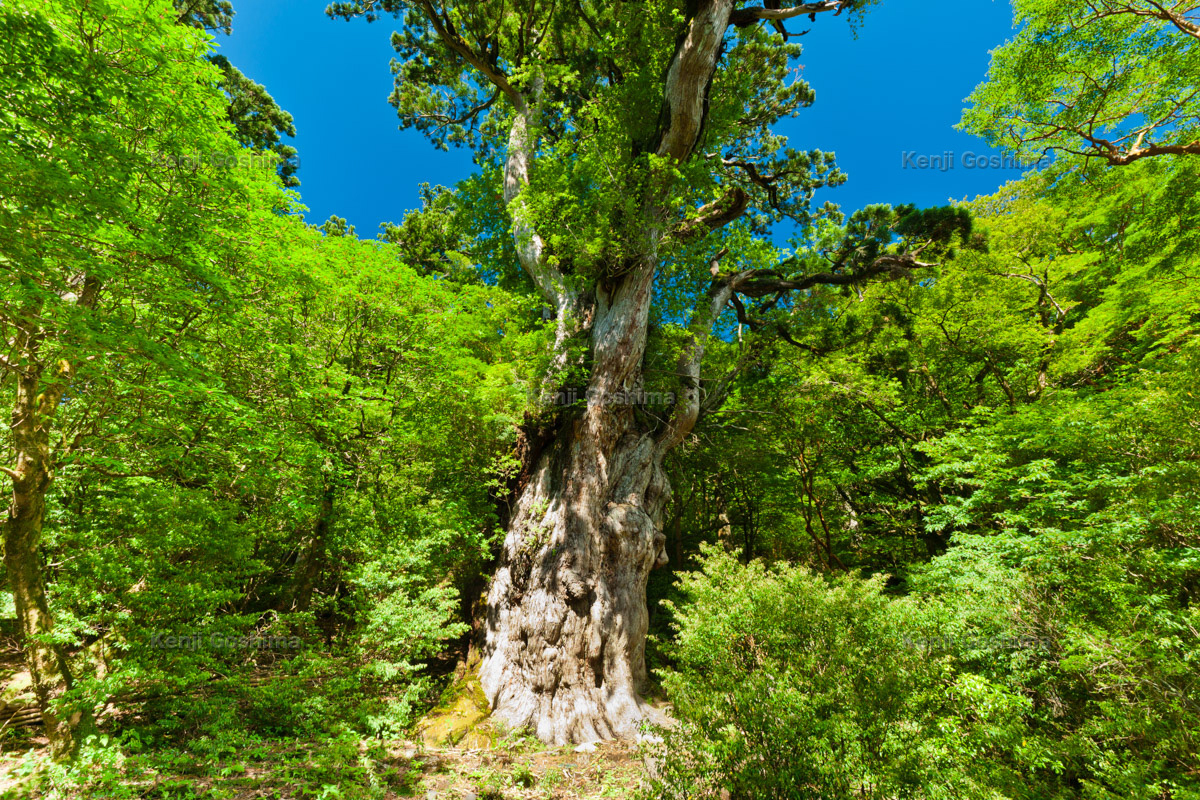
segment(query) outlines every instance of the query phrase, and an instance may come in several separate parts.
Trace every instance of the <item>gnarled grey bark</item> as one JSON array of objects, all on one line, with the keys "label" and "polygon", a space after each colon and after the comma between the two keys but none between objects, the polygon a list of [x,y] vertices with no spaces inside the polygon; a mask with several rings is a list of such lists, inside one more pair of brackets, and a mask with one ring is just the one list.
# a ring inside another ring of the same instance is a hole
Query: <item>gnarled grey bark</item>
[{"label": "gnarled grey bark", "polygon": [[561,743],[634,736],[639,723],[651,712],[638,696],[645,680],[644,647],[648,618],[644,595],[651,568],[667,563],[661,521],[671,492],[661,463],[665,450],[654,434],[640,427],[626,396],[638,392],[654,268],[647,262],[625,276],[613,289],[597,292],[591,329],[593,361],[586,407],[563,414],[556,437],[534,460],[508,529],[498,570],[489,591],[487,636],[479,678],[498,718],[515,727],[531,727],[543,741]]},{"label": "gnarled grey bark", "polygon": [[644,592],[651,568],[666,563],[660,522],[670,492],[653,437],[637,428],[631,408],[592,403],[579,413],[568,415],[553,442],[537,458],[504,541],[500,565],[489,591],[487,640],[479,678],[497,716],[512,726],[532,728],[542,740],[560,744],[632,736],[649,711],[638,696],[645,680],[644,645],[648,619]]}]

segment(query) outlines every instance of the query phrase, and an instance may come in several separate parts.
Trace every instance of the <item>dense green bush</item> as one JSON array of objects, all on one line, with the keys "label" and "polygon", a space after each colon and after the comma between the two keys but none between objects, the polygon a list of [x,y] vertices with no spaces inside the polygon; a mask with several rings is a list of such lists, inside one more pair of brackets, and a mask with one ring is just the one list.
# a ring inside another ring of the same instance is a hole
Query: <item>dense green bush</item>
[{"label": "dense green bush", "polygon": [[667,652],[676,665],[662,677],[682,721],[667,737],[658,790],[670,797],[706,797],[724,789],[734,798],[1053,798],[1193,800],[1200,796],[1200,706],[1200,619],[1193,601],[1200,579],[1196,551],[1196,481],[1191,429],[1176,424],[1179,408],[1196,402],[1178,384],[1198,369],[1194,348],[1173,355],[1164,369],[1102,397],[1060,394],[1054,402],[977,420],[975,425],[924,446],[933,459],[925,480],[940,480],[946,501],[927,515],[927,525],[958,530],[951,548],[925,566],[912,566],[904,597],[886,594],[883,579],[827,578],[801,567],[740,562],[725,551],[704,547],[703,569],[680,579],[674,612],[678,636]]},{"label": "dense green bush", "polygon": [[[667,734],[659,791],[670,797],[705,797],[725,788],[734,798],[935,797],[992,797],[980,775],[966,768],[990,738],[1010,740],[1026,700],[978,677],[956,675],[947,656],[931,653],[927,643],[937,629],[913,602],[888,598],[882,578],[830,580],[803,568],[742,563],[724,553],[707,548],[702,571],[684,577],[679,585],[685,603],[674,608],[678,637],[669,650],[678,666],[662,675],[682,722]],[[976,715],[973,724],[957,726],[954,711]]]}]

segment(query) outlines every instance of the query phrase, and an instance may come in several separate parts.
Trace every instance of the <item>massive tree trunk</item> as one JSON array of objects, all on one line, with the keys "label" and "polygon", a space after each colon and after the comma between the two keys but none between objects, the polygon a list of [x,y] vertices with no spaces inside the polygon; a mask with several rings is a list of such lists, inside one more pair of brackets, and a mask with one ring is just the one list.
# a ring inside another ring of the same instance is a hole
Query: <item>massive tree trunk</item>
[{"label": "massive tree trunk", "polygon": [[662,460],[690,432],[700,412],[699,368],[709,330],[732,294],[734,281],[715,285],[692,320],[690,345],[684,348],[676,370],[683,383],[669,422],[652,431],[639,425],[632,402],[639,399],[654,268],[649,263],[628,274],[610,289],[601,286],[591,314],[592,366],[585,405],[562,414],[557,433],[539,453],[530,454],[528,471],[504,543],[499,567],[489,590],[487,632],[480,678],[497,717],[512,726],[534,729],[541,740],[561,744],[636,735],[639,723],[654,715],[639,697],[645,680],[644,649],[647,627],[646,588],[651,568],[667,564],[662,519],[671,491]]},{"label": "massive tree trunk", "polygon": [[[716,291],[692,325],[693,342],[681,358],[679,376],[685,383],[668,422],[654,431],[640,424],[632,402],[640,392],[650,306],[660,244],[671,216],[662,177],[647,182],[660,193],[646,197],[643,257],[617,271],[619,277],[600,280],[587,292],[577,290],[543,257],[544,244],[526,210],[523,196],[535,148],[542,82],[535,80],[527,93],[513,99],[517,114],[510,136],[504,189],[521,262],[546,300],[557,310],[556,354],[544,388],[554,392],[568,363],[568,339],[588,336],[588,385],[584,405],[559,411],[555,434],[539,453],[531,454],[488,597],[487,630],[479,678],[497,718],[512,726],[534,730],[541,740],[557,744],[632,737],[651,712],[640,696],[646,676],[644,650],[647,627],[646,588],[651,568],[667,563],[662,518],[671,494],[662,459],[689,433],[699,413],[698,369],[712,318],[730,299],[724,288]],[[681,163],[691,155],[703,127],[707,95],[734,3],[729,0],[709,0],[698,3],[666,76],[656,155]]]},{"label": "massive tree trunk", "polygon": [[585,407],[564,412],[554,439],[532,458],[503,547],[501,563],[489,590],[488,629],[480,680],[498,716],[511,726],[532,728],[543,741],[562,743],[632,736],[647,710],[638,695],[646,676],[643,654],[648,619],[644,593],[651,568],[666,562],[661,520],[670,492],[662,464],[665,443],[639,426],[626,394],[638,391],[653,268],[648,267],[619,283],[610,299],[598,299],[592,337],[595,358]]}]

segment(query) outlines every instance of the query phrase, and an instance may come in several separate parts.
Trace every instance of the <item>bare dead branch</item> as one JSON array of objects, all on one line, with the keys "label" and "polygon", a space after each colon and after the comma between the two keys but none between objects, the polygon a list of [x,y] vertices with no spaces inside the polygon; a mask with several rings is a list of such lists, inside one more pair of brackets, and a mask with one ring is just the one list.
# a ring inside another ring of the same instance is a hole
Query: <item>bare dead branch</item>
[{"label": "bare dead branch", "polygon": [[840,0],[826,0],[825,2],[807,3],[785,8],[769,9],[761,6],[735,10],[731,16],[730,23],[739,27],[744,27],[760,20],[775,21],[781,21],[808,14],[809,15],[833,11],[840,12],[843,4]]}]

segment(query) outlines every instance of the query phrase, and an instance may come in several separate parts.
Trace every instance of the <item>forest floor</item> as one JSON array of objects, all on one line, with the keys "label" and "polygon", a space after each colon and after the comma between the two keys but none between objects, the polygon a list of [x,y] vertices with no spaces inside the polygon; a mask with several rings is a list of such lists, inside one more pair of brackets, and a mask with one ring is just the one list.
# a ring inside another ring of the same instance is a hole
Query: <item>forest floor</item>
[{"label": "forest floor", "polygon": [[[122,745],[105,749],[67,779],[53,782],[61,787],[54,797],[99,800],[385,800],[404,797],[425,800],[590,800],[597,798],[632,798],[643,795],[649,782],[642,752],[636,742],[614,741],[576,747],[549,747],[530,735],[506,731],[493,724],[479,684],[459,667],[440,699],[406,739],[384,740],[346,733],[321,739],[269,738],[229,729],[220,742],[201,740],[167,749],[139,745],[137,736],[121,735]],[[49,783],[30,782],[49,762],[46,742],[34,722],[12,725],[0,720],[0,800],[30,800],[51,795]],[[35,709],[27,672],[12,652],[0,656],[0,717],[15,708]]]},{"label": "forest floor", "polygon": [[[346,742],[259,742],[232,758],[213,763],[202,759],[164,758],[165,754],[151,753],[123,758],[120,781],[109,780],[65,796],[101,800],[132,798],[186,798],[190,800],[306,800],[419,798],[423,800],[582,800],[636,797],[646,787],[645,769],[635,744],[626,742],[599,743],[584,753],[572,747],[554,748],[524,738],[506,740],[491,748],[430,748],[411,741],[361,742],[357,759],[338,751]],[[0,798],[39,797],[43,790],[20,786],[23,768],[32,758],[44,757],[43,742],[27,740],[27,751],[0,753]]]},{"label": "forest floor", "polygon": [[[433,800],[591,800],[595,798],[631,798],[643,794],[648,775],[637,743],[614,741],[576,747],[550,747],[530,736],[495,730],[484,714],[478,714],[467,696],[460,696],[422,722],[415,739],[383,740],[348,736],[314,740],[230,736],[239,742],[216,758],[191,749],[121,748],[110,748],[68,780],[54,782],[63,788],[54,797],[100,800],[389,800],[400,797]],[[0,727],[0,800],[23,800],[51,795],[48,783],[34,784],[29,779],[49,763],[46,742],[35,724]],[[30,706],[27,675],[7,675],[1,699]]]},{"label": "forest floor", "polygon": [[462,750],[453,748],[427,751],[416,797],[526,800],[534,798],[561,800],[634,797],[645,787],[645,768],[635,745],[627,742],[600,743],[590,752],[581,752],[574,748],[546,748],[535,742],[524,742],[512,748],[505,747],[489,750]]}]

